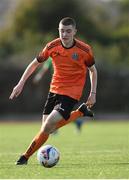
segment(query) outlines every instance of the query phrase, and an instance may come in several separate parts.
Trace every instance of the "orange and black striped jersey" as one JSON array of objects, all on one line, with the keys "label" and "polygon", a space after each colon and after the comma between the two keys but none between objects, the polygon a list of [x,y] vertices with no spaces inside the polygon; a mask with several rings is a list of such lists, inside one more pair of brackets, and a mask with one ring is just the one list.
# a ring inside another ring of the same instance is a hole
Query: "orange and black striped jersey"
[{"label": "orange and black striped jersey", "polygon": [[38,62],[43,62],[49,58],[47,57],[51,57],[54,70],[54,72],[51,83],[50,88],[50,92],[69,96],[75,99],[79,100],[82,94],[82,92],[85,82],[86,78],[87,68],[92,66],[95,63],[92,51],[90,46],[79,40],[75,39],[74,42],[73,46],[69,48],[64,47],[61,42],[60,38],[58,38],[47,44],[45,48],[40,52],[37,58]]}]

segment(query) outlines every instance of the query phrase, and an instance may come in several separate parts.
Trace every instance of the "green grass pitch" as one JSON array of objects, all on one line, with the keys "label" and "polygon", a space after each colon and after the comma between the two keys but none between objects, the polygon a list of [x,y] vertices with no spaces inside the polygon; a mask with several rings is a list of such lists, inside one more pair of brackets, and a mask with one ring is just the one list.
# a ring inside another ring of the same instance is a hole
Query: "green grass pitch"
[{"label": "green grass pitch", "polygon": [[36,152],[30,159],[28,165],[22,166],[17,166],[14,164],[17,159],[22,152],[24,152],[27,147],[32,139],[38,131],[40,127],[40,122],[20,123],[0,123],[0,179],[129,179],[129,121],[113,122],[103,122],[89,121],[84,124],[81,135],[75,131],[75,127],[73,123],[70,124],[60,129],[57,135],[51,135],[47,143],[56,146],[59,150],[61,155],[59,163],[55,167],[51,168],[45,168],[38,164],[36,157]]}]

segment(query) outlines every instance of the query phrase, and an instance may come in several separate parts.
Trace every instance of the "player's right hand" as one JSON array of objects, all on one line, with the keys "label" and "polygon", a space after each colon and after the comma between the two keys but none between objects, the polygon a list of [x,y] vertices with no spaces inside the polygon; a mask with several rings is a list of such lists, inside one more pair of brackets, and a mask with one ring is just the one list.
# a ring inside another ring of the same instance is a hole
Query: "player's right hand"
[{"label": "player's right hand", "polygon": [[13,89],[13,90],[9,98],[10,99],[12,99],[18,97],[22,91],[23,87],[23,84],[17,84]]}]

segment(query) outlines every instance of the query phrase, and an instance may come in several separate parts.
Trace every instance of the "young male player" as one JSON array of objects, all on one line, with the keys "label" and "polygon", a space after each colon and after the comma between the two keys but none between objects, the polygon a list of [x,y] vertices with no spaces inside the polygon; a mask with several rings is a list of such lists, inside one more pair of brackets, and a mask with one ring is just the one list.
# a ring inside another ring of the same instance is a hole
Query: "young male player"
[{"label": "young male player", "polygon": [[[37,85],[42,78],[44,77],[48,70],[50,70],[51,76],[53,73],[52,61],[50,57],[49,59],[45,61],[40,69],[34,77],[33,79],[33,83]],[[75,126],[78,133],[81,133],[82,127],[82,126],[84,122],[82,119],[78,118],[78,119],[74,121]],[[57,131],[55,131],[54,134],[57,134]]]},{"label": "young male player", "polygon": [[[59,24],[59,38],[54,40],[46,45],[45,47],[33,61],[29,64],[18,83],[14,88],[9,98],[12,99],[19,96],[23,89],[25,83],[29,77],[41,63],[48,59],[49,55],[51,57],[54,69],[54,73],[52,79],[50,87],[50,91],[44,108],[41,128],[37,135],[36,135],[27,149],[18,160],[15,164],[20,165],[27,164],[28,160],[32,154],[42,146],[46,142],[48,138],[50,133],[72,121],[76,120],[78,117],[85,116],[89,116],[93,117],[93,113],[89,109],[95,104],[96,100],[97,73],[96,66],[95,68],[95,63],[92,51],[89,45],[83,42],[78,40],[74,37],[76,33],[76,25],[75,20],[69,17],[66,17],[61,20]],[[76,111],[72,111],[73,107],[79,100],[81,96],[85,81],[86,77],[87,70],[89,70],[90,75],[91,87],[90,93],[88,98],[86,104],[83,103]]]}]

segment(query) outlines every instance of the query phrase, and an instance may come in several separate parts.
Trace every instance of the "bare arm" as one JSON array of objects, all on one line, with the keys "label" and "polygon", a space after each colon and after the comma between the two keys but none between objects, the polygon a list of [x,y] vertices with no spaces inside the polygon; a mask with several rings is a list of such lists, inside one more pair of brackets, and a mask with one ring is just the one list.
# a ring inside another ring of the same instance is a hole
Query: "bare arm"
[{"label": "bare arm", "polygon": [[13,89],[13,90],[9,98],[9,99],[13,99],[14,97],[18,97],[22,91],[25,83],[30,76],[40,64],[37,60],[36,57],[27,67],[18,83]]},{"label": "bare arm", "polygon": [[86,105],[89,107],[87,108],[91,108],[96,102],[96,95],[97,81],[97,71],[95,65],[93,65],[93,66],[89,68],[90,78],[91,85],[91,89],[90,94],[86,103]]}]

